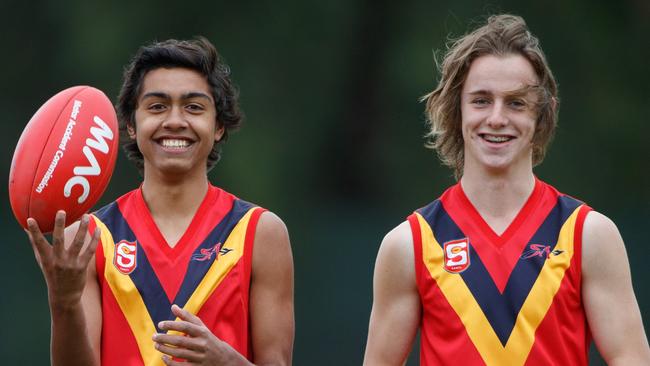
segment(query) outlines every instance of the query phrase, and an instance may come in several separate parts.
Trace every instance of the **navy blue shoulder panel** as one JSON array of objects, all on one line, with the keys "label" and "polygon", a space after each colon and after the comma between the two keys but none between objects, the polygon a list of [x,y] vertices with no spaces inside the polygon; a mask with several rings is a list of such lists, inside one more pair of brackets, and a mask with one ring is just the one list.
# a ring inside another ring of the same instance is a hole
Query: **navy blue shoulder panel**
[{"label": "navy blue shoulder panel", "polygon": [[584,204],[582,201],[576,199],[566,195],[560,195],[558,198],[558,204],[561,214],[561,221],[563,222],[580,206]]},{"label": "navy blue shoulder panel", "polygon": [[112,235],[115,242],[118,242],[122,240],[126,240],[131,242],[136,241],[135,235],[126,221],[119,208],[117,202],[113,202],[105,206],[98,210],[94,214],[100,221],[106,225]]}]

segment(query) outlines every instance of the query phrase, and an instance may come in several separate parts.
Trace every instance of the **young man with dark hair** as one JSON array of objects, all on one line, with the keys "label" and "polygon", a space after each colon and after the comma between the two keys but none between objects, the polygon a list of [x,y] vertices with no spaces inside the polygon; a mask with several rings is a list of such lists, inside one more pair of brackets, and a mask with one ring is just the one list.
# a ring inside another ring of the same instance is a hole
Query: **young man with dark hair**
[{"label": "young man with dark hair", "polygon": [[219,145],[241,121],[236,91],[230,79],[229,71],[210,42],[203,38],[191,41],[170,40],[142,47],[126,69],[117,108],[126,153],[144,175],[141,186],[91,215],[84,215],[79,222],[64,229],[65,212],[57,213],[52,246],[47,243],[34,220],[29,218],[29,236],[47,283],[52,320],[52,365],[252,365],[290,365],[294,330],[293,307],[293,266],[288,234],[284,224],[277,216],[211,185],[206,173],[219,160]]},{"label": "young man with dark hair", "polygon": [[374,279],[374,299],[365,358],[365,365],[403,365],[419,326],[421,333],[420,361],[425,365],[586,365],[592,335],[601,354],[610,365],[650,365],[650,351],[633,290],[623,242],[613,221],[579,201],[563,194],[534,176],[533,167],[541,162],[556,125],[558,104],[556,83],[537,40],[529,31],[523,19],[512,15],[490,16],[487,23],[453,43],[443,59],[439,86],[426,97],[431,143],[443,162],[453,169],[459,182],[430,204],[416,211],[384,238],[377,257]]}]

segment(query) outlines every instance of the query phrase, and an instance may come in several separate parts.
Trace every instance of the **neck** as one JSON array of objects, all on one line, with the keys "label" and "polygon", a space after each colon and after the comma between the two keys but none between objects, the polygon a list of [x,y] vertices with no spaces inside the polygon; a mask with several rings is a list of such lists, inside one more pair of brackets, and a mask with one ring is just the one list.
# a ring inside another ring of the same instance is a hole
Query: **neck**
[{"label": "neck", "polygon": [[503,232],[514,219],[534,190],[535,184],[535,178],[531,169],[524,171],[493,172],[484,170],[472,169],[467,169],[460,182],[466,196],[486,222],[499,234]]},{"label": "neck", "polygon": [[207,192],[209,183],[206,175],[198,176],[187,176],[180,179],[162,179],[156,176],[148,175],[145,169],[145,178],[142,185],[142,189],[143,197],[150,211],[154,217],[159,217],[162,212],[164,216],[169,218],[193,216],[199,207]]}]

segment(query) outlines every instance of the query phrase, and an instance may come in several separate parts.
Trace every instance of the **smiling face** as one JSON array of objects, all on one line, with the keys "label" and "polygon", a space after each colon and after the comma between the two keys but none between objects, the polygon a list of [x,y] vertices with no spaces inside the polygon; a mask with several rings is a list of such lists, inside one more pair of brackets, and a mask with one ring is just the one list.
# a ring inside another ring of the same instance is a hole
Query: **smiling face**
[{"label": "smiling face", "polygon": [[163,175],[172,175],[185,176],[193,173],[207,174],[206,164],[208,156],[215,142],[221,138],[224,131],[222,127],[217,127],[215,104],[207,81],[201,74],[190,69],[180,68],[158,68],[147,73],[144,78],[135,113],[135,129],[129,128],[130,137],[136,139],[138,147],[144,157],[144,168],[145,178],[154,171]]},{"label": "smiling face", "polygon": [[504,56],[486,55],[473,60],[462,90],[461,99],[462,133],[464,144],[464,172],[473,169],[485,169],[493,172],[506,171],[511,169],[532,171],[532,144],[537,116],[537,95],[532,87],[538,84],[536,75],[530,63],[521,55],[510,55]]}]

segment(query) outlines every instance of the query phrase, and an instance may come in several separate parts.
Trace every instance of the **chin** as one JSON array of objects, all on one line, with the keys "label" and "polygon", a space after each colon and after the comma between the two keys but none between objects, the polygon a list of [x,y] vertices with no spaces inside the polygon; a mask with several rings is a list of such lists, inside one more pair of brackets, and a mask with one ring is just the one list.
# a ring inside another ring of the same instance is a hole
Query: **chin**
[{"label": "chin", "polygon": [[488,171],[497,172],[505,172],[513,169],[517,169],[522,167],[526,165],[530,166],[531,171],[532,169],[532,159],[528,159],[528,161],[524,161],[510,157],[504,157],[495,157],[491,159],[486,159],[481,161],[481,165],[485,167]]},{"label": "chin", "polygon": [[169,176],[186,175],[192,170],[191,167],[186,164],[170,163],[167,164],[163,164],[151,167],[159,174],[165,176]]}]

